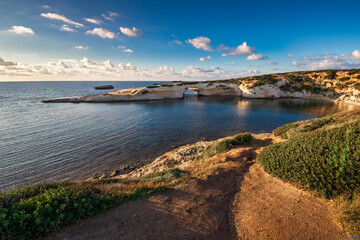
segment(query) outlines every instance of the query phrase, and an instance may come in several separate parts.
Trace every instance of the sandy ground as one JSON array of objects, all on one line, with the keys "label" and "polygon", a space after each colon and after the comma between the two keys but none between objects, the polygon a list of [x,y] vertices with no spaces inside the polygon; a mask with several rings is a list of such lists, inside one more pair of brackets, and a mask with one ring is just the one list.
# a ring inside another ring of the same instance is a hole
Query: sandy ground
[{"label": "sandy ground", "polygon": [[86,219],[72,226],[65,228],[55,236],[49,237],[49,239],[125,239],[131,240],[172,239],[215,239],[219,240],[238,239],[334,239],[348,236],[333,219],[331,204],[279,180],[264,172],[260,165],[255,162],[256,154],[264,146],[279,140],[265,134],[258,136],[251,146],[245,146],[231,150],[227,153],[216,156],[221,162],[213,172],[203,179],[192,178],[186,186],[178,190],[173,190],[144,199],[139,199],[125,204],[105,214]]}]

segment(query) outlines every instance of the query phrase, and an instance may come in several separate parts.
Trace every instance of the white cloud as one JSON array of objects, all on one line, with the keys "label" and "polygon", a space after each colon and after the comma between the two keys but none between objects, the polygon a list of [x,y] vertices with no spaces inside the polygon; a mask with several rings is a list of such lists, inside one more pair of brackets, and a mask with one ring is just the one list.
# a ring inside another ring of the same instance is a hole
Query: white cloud
[{"label": "white cloud", "polygon": [[278,65],[278,62],[269,62],[271,61],[267,62],[267,65]]},{"label": "white cloud", "polygon": [[30,28],[29,28],[22,26],[12,26],[11,29],[8,30],[9,32],[22,35],[33,35],[35,34],[33,30]]},{"label": "white cloud", "polygon": [[225,64],[227,65],[235,65],[235,62],[229,62],[227,63]]},{"label": "white cloud", "polygon": [[311,70],[322,69],[338,69],[355,68],[359,68],[360,66],[360,64],[353,64],[349,63],[346,61],[337,57],[338,56],[327,56],[323,58],[320,61],[314,62],[308,65],[308,68]]},{"label": "white cloud", "polygon": [[0,59],[0,66],[12,66],[17,64],[9,61],[6,61],[1,58]]},{"label": "white cloud", "polygon": [[81,50],[86,50],[90,48],[87,46],[77,45],[79,46],[75,46],[75,48]]},{"label": "white cloud", "polygon": [[264,56],[260,54],[256,55],[257,54],[254,54],[247,56],[246,60],[251,61],[263,60],[269,57],[265,56]]},{"label": "white cloud", "polygon": [[305,56],[298,59],[301,61],[309,62],[314,60],[309,57],[309,56]]},{"label": "white cloud", "polygon": [[210,61],[211,59],[211,57],[209,56],[205,57],[201,57],[200,56],[199,61]]},{"label": "white cloud", "polygon": [[344,55],[343,53],[342,57],[345,59],[356,60],[360,60],[360,51],[358,50],[354,50],[351,55]]},{"label": "white cloud", "polygon": [[209,38],[202,36],[201,37],[197,37],[193,39],[190,39],[186,40],[186,42],[194,46],[195,48],[200,49],[207,51],[211,51],[212,49],[210,45],[211,40]]},{"label": "white cloud", "polygon": [[85,79],[92,80],[136,80],[140,79],[149,80],[184,80],[185,78],[191,80],[207,80],[233,78],[243,76],[248,76],[258,73],[258,70],[229,71],[217,66],[213,66],[208,68],[201,68],[197,66],[188,66],[183,70],[178,72],[170,66],[161,66],[157,68],[148,70],[134,65],[131,63],[122,63],[116,64],[109,60],[98,62],[85,57],[79,61],[72,59],[62,59],[56,62],[51,62],[40,64],[27,64],[8,62],[0,58],[0,81],[7,81],[8,79],[15,80],[46,80],[81,80]]},{"label": "white cloud", "polygon": [[129,49],[124,49],[123,52],[128,53],[133,53],[133,50]]},{"label": "white cloud", "polygon": [[86,31],[86,34],[95,35],[97,35],[101,37],[102,38],[107,38],[111,39],[115,38],[116,34],[106,29],[100,28],[93,28],[95,29]]},{"label": "white cloud", "polygon": [[52,7],[48,5],[42,5],[41,8],[48,9],[50,9]]},{"label": "white cloud", "polygon": [[52,20],[57,20],[62,21],[69,24],[73,25],[77,27],[84,27],[84,25],[80,23],[78,23],[74,21],[67,18],[63,15],[58,14],[54,13],[41,13],[41,16]]},{"label": "white cloud", "polygon": [[84,20],[91,23],[100,25],[102,22],[99,20],[91,18],[84,18]]},{"label": "white cloud", "polygon": [[293,55],[290,53],[289,53],[286,55],[290,58],[293,58]]},{"label": "white cloud", "polygon": [[63,24],[59,30],[61,31],[70,32],[74,32],[76,31],[67,25],[65,23],[64,26]]},{"label": "white cloud", "polygon": [[223,57],[233,57],[237,56],[248,55],[252,53],[255,53],[255,50],[249,46],[248,46],[246,42],[243,42],[242,44],[238,46],[229,53],[225,54],[222,54]]},{"label": "white cloud", "polygon": [[174,68],[167,66],[161,66],[157,68],[152,71],[152,74],[155,75],[165,75],[170,76],[179,75],[179,74],[175,72]]},{"label": "white cloud", "polygon": [[125,35],[129,36],[130,37],[137,37],[143,34],[142,33],[139,29],[138,29],[134,27],[132,29],[123,27],[121,27],[119,28],[121,32]]}]

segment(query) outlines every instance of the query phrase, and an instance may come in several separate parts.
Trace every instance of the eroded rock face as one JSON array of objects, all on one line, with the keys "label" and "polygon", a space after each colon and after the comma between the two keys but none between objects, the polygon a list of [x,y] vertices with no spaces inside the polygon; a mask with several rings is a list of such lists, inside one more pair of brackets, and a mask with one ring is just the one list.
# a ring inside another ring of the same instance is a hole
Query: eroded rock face
[{"label": "eroded rock face", "polygon": [[[169,99],[180,99],[184,97],[184,93],[188,90],[197,91],[199,96],[236,96],[246,98],[297,98],[324,99],[360,104],[360,91],[354,88],[345,88],[340,91],[322,89],[317,87],[318,92],[312,91],[298,83],[291,82],[286,78],[282,78],[278,77],[274,83],[264,83],[256,85],[256,81],[240,81],[236,82],[226,81],[188,82],[175,82],[160,84],[156,84],[146,87],[142,87],[111,91],[105,94],[92,95],[74,98],[43,100],[43,102],[71,102],[75,103],[86,102],[114,102],[143,101]],[[325,81],[324,86],[327,86]]]},{"label": "eroded rock face", "polygon": [[184,97],[184,93],[187,89],[191,89],[199,92],[199,96],[241,96],[241,91],[238,86],[238,85],[230,83],[202,82],[192,83],[194,82],[176,82],[174,83],[152,85],[147,87],[143,87],[120,90],[112,91],[105,94],[84,96],[84,97],[62,99],[46,100],[42,102],[76,102],[74,103],[83,102],[113,102],[136,101],[156,100],[169,99],[179,99]]}]

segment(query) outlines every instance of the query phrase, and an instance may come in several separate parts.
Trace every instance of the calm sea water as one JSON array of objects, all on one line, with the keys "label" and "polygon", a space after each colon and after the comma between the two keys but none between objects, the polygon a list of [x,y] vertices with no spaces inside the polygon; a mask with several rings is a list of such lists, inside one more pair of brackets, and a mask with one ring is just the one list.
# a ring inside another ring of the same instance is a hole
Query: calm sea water
[{"label": "calm sea water", "polygon": [[348,109],[354,106],[321,101],[294,99],[268,100],[244,100],[234,97],[221,98],[217,97],[189,97],[179,100],[104,104],[41,103],[42,99],[88,95],[107,92],[92,90],[95,85],[111,84],[120,89],[150,85],[154,82],[128,82],[30,82],[0,83],[0,190],[4,191],[16,187],[47,181],[88,178],[96,173],[102,173],[130,163],[140,163],[153,160],[158,156],[170,150],[172,146],[192,143],[204,138],[211,140],[244,131],[249,131],[254,133],[269,132],[277,127],[290,122],[317,117],[330,113]]}]

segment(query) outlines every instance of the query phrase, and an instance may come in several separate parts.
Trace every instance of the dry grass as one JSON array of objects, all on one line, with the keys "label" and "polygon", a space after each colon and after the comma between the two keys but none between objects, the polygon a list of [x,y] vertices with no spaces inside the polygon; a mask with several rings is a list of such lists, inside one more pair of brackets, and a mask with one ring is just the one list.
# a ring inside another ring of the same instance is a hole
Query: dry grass
[{"label": "dry grass", "polygon": [[356,236],[360,235],[360,227],[359,229],[360,223],[360,194],[354,194],[354,196],[352,196],[351,200],[342,196],[338,198],[335,200],[336,218],[351,235]]}]

